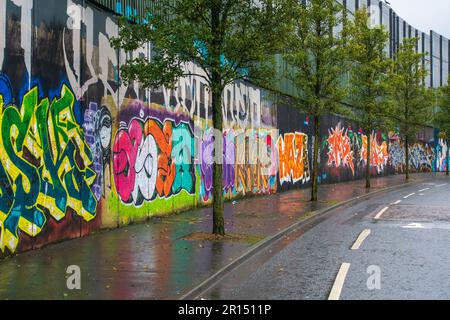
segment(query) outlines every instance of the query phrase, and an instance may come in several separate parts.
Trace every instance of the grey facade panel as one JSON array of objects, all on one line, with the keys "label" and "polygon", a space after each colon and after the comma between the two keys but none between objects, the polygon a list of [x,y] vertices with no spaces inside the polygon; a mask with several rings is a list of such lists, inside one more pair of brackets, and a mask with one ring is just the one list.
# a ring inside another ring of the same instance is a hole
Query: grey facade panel
[{"label": "grey facade panel", "polygon": [[[397,15],[386,3],[378,0],[335,0],[341,3],[345,4],[350,13],[354,13],[357,8],[362,8],[362,6],[379,8],[379,12],[374,14],[379,14],[379,20],[380,24],[384,25],[390,34],[390,40],[385,49],[391,58],[405,37],[419,37],[417,48],[418,52],[424,52],[434,56],[428,56],[424,59],[424,63],[427,67],[430,73],[426,80],[427,85],[439,86],[441,83],[445,83],[450,71],[448,64],[450,60],[449,40],[434,32],[428,33],[424,33],[411,26]],[[118,14],[128,16],[143,16],[147,8],[152,9],[154,0],[85,0],[85,1],[98,4]],[[285,83],[280,85],[281,89],[287,89],[292,92],[290,86],[286,85],[286,81],[281,81]],[[285,64],[278,64],[279,67],[284,67]]]}]

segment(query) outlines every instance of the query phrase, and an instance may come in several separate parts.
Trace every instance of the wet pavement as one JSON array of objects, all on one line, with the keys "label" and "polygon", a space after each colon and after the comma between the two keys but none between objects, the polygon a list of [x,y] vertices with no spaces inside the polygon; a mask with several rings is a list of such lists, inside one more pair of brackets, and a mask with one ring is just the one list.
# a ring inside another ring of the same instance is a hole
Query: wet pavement
[{"label": "wet pavement", "polygon": [[[201,296],[206,299],[328,299],[342,264],[346,262],[350,264],[339,298],[343,300],[352,299],[450,299],[450,179],[441,175],[430,181],[417,182],[407,187],[386,193],[381,193],[361,202],[333,210],[326,219],[312,226],[301,228],[253,257],[225,277],[220,283]],[[358,250],[350,250],[364,229],[370,230],[370,234],[362,241]]]},{"label": "wet pavement", "polygon": [[[332,185],[320,186],[319,196],[321,200],[315,204],[308,202],[310,189],[303,189],[267,196],[260,196],[225,204],[226,233],[244,235],[240,241],[190,241],[183,238],[197,232],[209,232],[212,228],[211,220],[212,208],[203,208],[164,218],[153,219],[146,223],[98,233],[85,238],[72,240],[47,246],[42,249],[20,254],[0,261],[0,299],[176,299],[243,253],[257,242],[279,232],[313,211],[325,208],[340,202],[366,193],[363,180]],[[353,238],[354,232],[318,225],[308,242],[301,241],[300,248],[295,248],[296,266],[311,266],[314,260],[317,267],[328,266],[329,270],[320,276],[302,277],[310,285],[324,286],[323,291],[328,288],[329,277],[334,273],[340,256],[347,248],[342,248],[342,240]],[[373,179],[371,191],[404,184],[404,176],[399,175]],[[79,266],[81,271],[81,290],[68,290],[67,285],[67,268],[72,265]],[[231,294],[233,290],[225,288],[222,296],[220,292],[214,297],[225,297],[258,298],[267,288],[262,291],[252,292],[249,297],[246,290]],[[411,179],[417,183],[442,176],[441,174],[414,174]],[[289,257],[288,253],[284,254],[279,242],[269,250],[272,257],[279,249],[281,256]],[[256,269],[251,266],[252,276],[264,271],[264,267]],[[292,279],[285,279],[288,288],[296,282],[297,275]],[[303,295],[280,294],[276,297],[296,298]],[[291,242],[288,236],[281,245],[286,246]],[[302,297],[314,297],[323,298],[323,294]],[[275,288],[279,287],[285,282],[281,281]],[[298,254],[302,250],[309,254]]]}]

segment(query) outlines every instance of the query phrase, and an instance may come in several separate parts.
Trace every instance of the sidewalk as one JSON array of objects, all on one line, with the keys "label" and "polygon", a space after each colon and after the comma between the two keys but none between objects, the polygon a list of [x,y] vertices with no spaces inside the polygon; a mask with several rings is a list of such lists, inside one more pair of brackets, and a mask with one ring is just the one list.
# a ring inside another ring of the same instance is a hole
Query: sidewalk
[{"label": "sidewalk", "polygon": [[[188,240],[182,239],[194,233],[211,231],[211,208],[204,208],[161,219],[154,219],[147,223],[104,232],[84,238],[47,246],[41,250],[32,251],[0,261],[0,299],[176,299],[237,257],[257,242],[274,234],[287,227],[309,212],[319,210],[336,204],[340,202],[366,193],[363,180],[330,185],[320,185],[319,190],[320,201],[316,204],[308,202],[310,189],[302,189],[278,194],[247,199],[225,204],[226,233],[243,235],[238,241],[208,241]],[[66,270],[69,265],[78,265],[81,269],[81,290],[68,290],[66,284]],[[403,184],[404,175],[374,178],[371,191]],[[411,181],[418,182],[443,174],[413,174]]]}]

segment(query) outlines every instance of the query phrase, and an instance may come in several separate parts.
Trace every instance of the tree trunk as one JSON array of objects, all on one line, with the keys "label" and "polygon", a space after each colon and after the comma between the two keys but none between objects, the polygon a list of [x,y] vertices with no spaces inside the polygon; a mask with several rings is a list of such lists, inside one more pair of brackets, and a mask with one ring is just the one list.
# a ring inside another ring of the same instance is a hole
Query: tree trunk
[{"label": "tree trunk", "polygon": [[447,145],[446,160],[446,175],[449,176],[449,146],[450,148],[449,143],[447,140]]},{"label": "tree trunk", "polygon": [[368,190],[371,186],[370,179],[370,172],[371,148],[371,136],[370,132],[372,131],[369,131],[367,138],[367,146],[366,165],[366,187]]},{"label": "tree trunk", "polygon": [[[225,235],[224,218],[223,188],[222,175],[222,155],[218,155],[217,152],[221,151],[222,148],[223,140],[218,138],[219,141],[214,140],[214,149],[216,154],[213,166],[213,234]],[[222,93],[218,86],[212,86],[212,108],[213,128],[222,134],[223,124],[222,109],[221,105]]]},{"label": "tree trunk", "polygon": [[405,153],[406,169],[406,180],[409,180],[409,152],[408,139],[406,136],[405,141]]},{"label": "tree trunk", "polygon": [[317,195],[318,193],[318,168],[319,146],[320,126],[320,122],[319,117],[315,116],[314,119],[314,136],[313,157],[313,167],[312,182],[311,197],[311,201],[317,201],[318,197]]}]

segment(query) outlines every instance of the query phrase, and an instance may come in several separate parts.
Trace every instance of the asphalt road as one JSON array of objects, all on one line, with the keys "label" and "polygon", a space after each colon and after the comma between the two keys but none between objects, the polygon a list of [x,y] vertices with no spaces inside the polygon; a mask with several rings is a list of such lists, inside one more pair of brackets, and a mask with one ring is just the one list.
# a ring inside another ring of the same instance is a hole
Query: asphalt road
[{"label": "asphalt road", "polygon": [[342,299],[450,299],[450,179],[440,178],[429,182],[416,184],[393,192],[380,194],[360,203],[335,210],[318,224],[301,228],[255,256],[229,274],[201,297],[205,299]]}]

